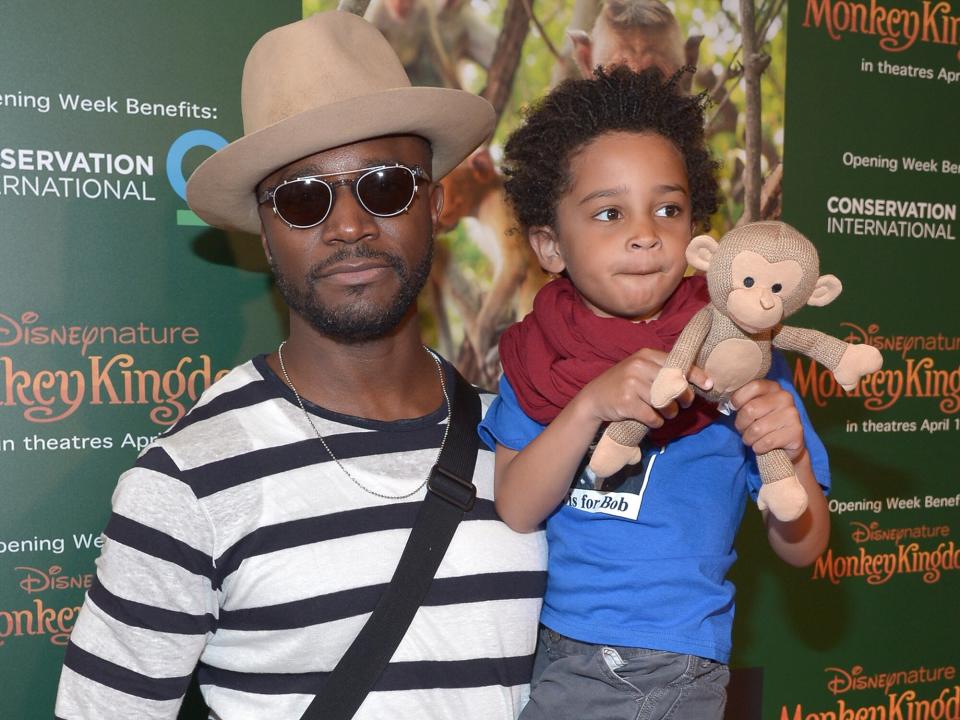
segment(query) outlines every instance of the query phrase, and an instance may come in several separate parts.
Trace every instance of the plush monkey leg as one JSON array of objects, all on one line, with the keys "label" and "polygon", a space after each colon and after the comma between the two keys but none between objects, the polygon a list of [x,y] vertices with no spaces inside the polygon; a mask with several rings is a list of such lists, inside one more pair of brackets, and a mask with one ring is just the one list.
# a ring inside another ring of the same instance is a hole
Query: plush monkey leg
[{"label": "plush monkey leg", "polygon": [[592,455],[589,465],[590,470],[599,478],[606,478],[621,470],[624,466],[637,463],[641,460],[642,454],[639,444],[648,432],[648,428],[644,424],[631,420],[627,420],[609,424]]},{"label": "plush monkey leg", "polygon": [[658,409],[664,407],[683,393],[689,385],[682,368],[664,367],[658,373],[651,387],[651,404]]},{"label": "plush monkey leg", "polygon": [[795,468],[786,453],[781,448],[769,452],[756,455],[762,483],[757,502],[760,509],[768,509],[779,521],[791,521],[797,519],[806,509],[808,500],[805,490],[796,476]]}]

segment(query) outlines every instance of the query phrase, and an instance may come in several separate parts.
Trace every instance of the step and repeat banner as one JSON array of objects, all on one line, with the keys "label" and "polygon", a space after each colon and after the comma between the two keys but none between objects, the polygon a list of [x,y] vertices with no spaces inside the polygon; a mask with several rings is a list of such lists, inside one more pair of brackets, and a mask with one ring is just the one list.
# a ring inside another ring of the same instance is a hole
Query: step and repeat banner
[{"label": "step and repeat banner", "polygon": [[[796,383],[830,452],[834,480],[831,546],[811,568],[788,568],[772,556],[755,507],[747,509],[734,576],[739,592],[728,720],[960,720],[959,482],[960,339],[954,307],[960,184],[960,9],[945,1],[754,0],[752,28],[741,25],[742,2],[623,0],[374,0],[353,4],[391,40],[415,83],[456,86],[490,98],[500,116],[495,136],[445,179],[446,204],[436,266],[420,303],[426,338],[477,384],[494,387],[499,373],[497,339],[504,328],[527,312],[544,278],[504,203],[499,163],[504,141],[527,105],[561,80],[618,57],[638,66],[696,66],[689,89],[712,96],[706,134],[721,167],[722,206],[712,223],[715,236],[734,226],[758,193],[761,218],[781,218],[797,226],[819,246],[822,272],[838,275],[846,289],[830,307],[802,311],[795,323],[882,349],[885,367],[849,394],[807,358],[790,358]],[[284,333],[284,309],[275,295],[257,238],[208,229],[185,206],[184,179],[208,154],[240,135],[239,88],[243,59],[256,38],[270,28],[336,5],[332,0],[135,3],[113,0],[84,4],[0,0],[0,243],[4,281],[0,289],[0,632],[0,717],[50,718],[65,644],[93,573],[115,481],[151,439],[182,416],[202,391],[233,365],[274,348]],[[744,38],[763,55],[759,98],[743,91]],[[759,143],[748,155],[744,138],[748,115],[760,118]],[[191,697],[180,717],[205,718],[203,705]],[[745,175],[758,162],[763,182],[754,188]]]},{"label": "step and repeat banner", "polygon": [[138,3],[115,0],[80,3],[1,0],[0,5],[0,251],[0,498],[0,718],[50,719],[66,640],[92,579],[115,480],[149,441],[178,419],[222,371],[276,343],[282,331],[256,238],[211,231],[197,223],[183,200],[185,176],[214,149],[241,134],[238,90],[243,58],[262,32],[300,16],[300,3],[242,1]]},{"label": "step and repeat banner", "polygon": [[[960,321],[957,311],[957,265],[960,260],[960,4],[904,0],[806,0],[790,3],[783,214],[818,244],[822,271],[837,274],[845,290],[831,306],[804,311],[800,319],[848,341],[871,344],[883,351],[884,368],[846,394],[827,371],[804,358],[794,361],[794,379],[830,452],[835,487],[830,500],[832,535],[829,549],[810,570],[754,580],[765,592],[752,593],[747,604],[749,638],[739,637],[744,659],[775,658],[778,645],[784,656],[765,672],[765,717],[792,720],[815,718],[952,719],[960,717],[960,452]],[[752,570],[740,567],[742,579]]]}]

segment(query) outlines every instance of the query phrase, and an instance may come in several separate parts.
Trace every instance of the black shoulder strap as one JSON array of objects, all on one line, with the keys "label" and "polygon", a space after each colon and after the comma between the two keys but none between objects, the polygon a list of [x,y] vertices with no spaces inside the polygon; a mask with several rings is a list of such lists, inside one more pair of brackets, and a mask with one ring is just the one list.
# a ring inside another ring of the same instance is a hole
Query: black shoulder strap
[{"label": "black shoulder strap", "polygon": [[332,672],[327,677],[320,691],[302,716],[300,720],[350,720],[389,662],[423,600],[462,516],[473,507],[476,489],[472,482],[479,440],[476,428],[481,418],[481,404],[478,392],[455,370],[455,386],[451,404],[447,441],[428,479],[428,490],[392,579],[365,625]]}]

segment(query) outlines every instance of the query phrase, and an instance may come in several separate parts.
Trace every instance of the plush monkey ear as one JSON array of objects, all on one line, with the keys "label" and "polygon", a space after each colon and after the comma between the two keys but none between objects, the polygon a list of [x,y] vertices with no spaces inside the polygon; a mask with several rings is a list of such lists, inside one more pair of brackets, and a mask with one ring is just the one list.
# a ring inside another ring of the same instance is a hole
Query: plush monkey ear
[{"label": "plush monkey ear", "polygon": [[535,226],[528,229],[528,240],[542,268],[549,273],[560,274],[565,268],[565,262],[561,255],[557,236],[554,230],[548,226]]},{"label": "plush monkey ear", "polygon": [[834,300],[842,292],[842,283],[835,275],[824,275],[819,277],[809,299],[806,303],[811,306],[825,306]]},{"label": "plush monkey ear", "polygon": [[700,271],[707,271],[719,245],[715,239],[708,235],[699,235],[692,239],[686,249],[686,259],[689,265]]}]

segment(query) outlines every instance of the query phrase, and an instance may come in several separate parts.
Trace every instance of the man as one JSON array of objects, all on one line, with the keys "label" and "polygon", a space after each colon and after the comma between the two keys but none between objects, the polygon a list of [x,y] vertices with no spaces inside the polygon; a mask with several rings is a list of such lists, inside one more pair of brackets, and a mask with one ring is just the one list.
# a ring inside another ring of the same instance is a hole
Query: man
[{"label": "man", "polygon": [[[438,181],[492,130],[493,113],[485,101],[461,91],[411,87],[396,56],[378,31],[357,16],[332,11],[274,30],[259,40],[246,60],[242,96],[245,136],[210,157],[190,178],[187,197],[195,212],[213,225],[258,233],[290,313],[290,338],[276,351],[241,365],[209,389],[189,414],[144,453],[118,483],[98,572],[67,648],[56,711],[58,718],[175,718],[194,667],[212,716],[232,720],[298,719],[360,630],[391,577],[427,490],[426,480],[444,442],[455,374],[420,343],[415,298],[426,277],[443,197]],[[515,718],[522,704],[531,668],[546,557],[542,533],[522,536],[507,529],[492,512],[493,454],[481,448],[474,475],[478,501],[458,525],[427,597],[356,718]]]}]

